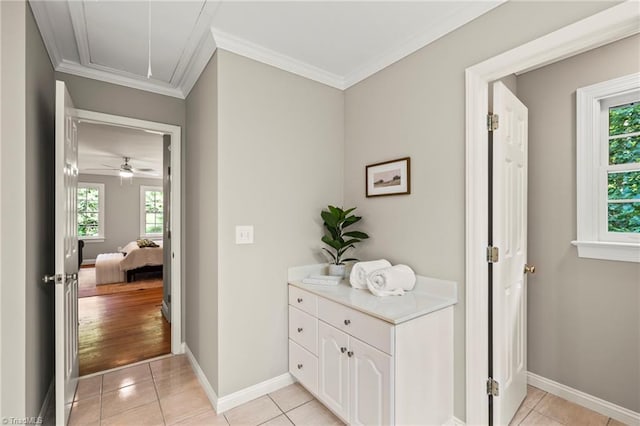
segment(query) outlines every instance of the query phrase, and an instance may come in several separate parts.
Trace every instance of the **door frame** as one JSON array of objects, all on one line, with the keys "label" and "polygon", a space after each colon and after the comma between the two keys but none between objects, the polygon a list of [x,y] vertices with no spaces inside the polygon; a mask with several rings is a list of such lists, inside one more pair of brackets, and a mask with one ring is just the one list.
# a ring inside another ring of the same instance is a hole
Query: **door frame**
[{"label": "door frame", "polygon": [[141,130],[149,130],[165,134],[171,135],[171,216],[170,220],[172,260],[171,269],[171,353],[178,354],[185,352],[182,342],[182,278],[181,240],[182,236],[181,213],[181,182],[182,178],[181,167],[182,150],[181,127],[174,125],[85,110],[76,109],[74,115],[78,120],[88,122],[126,127]]},{"label": "door frame", "polygon": [[486,381],[488,377],[488,264],[486,260],[486,250],[488,243],[488,134],[486,122],[489,102],[489,83],[509,75],[526,72],[618,40],[640,32],[640,12],[635,1],[631,0],[608,9],[467,68],[465,72],[466,129],[465,252],[465,289],[466,295],[465,312],[466,424],[488,424],[488,403],[486,391]]}]

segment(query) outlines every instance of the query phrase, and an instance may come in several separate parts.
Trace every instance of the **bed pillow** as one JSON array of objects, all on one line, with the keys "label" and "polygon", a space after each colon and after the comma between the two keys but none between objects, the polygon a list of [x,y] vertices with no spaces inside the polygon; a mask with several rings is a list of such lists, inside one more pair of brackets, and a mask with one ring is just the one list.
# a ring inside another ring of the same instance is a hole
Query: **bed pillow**
[{"label": "bed pillow", "polygon": [[151,247],[160,247],[154,241],[147,239],[138,239],[137,242],[138,247],[142,248]]}]

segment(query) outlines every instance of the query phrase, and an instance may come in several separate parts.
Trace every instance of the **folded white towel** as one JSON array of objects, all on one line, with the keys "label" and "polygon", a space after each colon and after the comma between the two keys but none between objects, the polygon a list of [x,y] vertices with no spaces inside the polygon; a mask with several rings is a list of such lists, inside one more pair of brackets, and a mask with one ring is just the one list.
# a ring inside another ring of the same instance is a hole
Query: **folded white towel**
[{"label": "folded white towel", "polygon": [[416,282],[416,277],[414,271],[406,265],[397,265],[390,267],[373,271],[368,275],[367,282],[367,286],[372,293],[377,296],[403,295],[405,291],[413,290]]},{"label": "folded white towel", "polygon": [[379,260],[360,262],[354,264],[350,274],[350,283],[352,287],[359,289],[367,289],[367,278],[370,273],[378,269],[386,268],[391,266],[390,262],[384,259]]}]

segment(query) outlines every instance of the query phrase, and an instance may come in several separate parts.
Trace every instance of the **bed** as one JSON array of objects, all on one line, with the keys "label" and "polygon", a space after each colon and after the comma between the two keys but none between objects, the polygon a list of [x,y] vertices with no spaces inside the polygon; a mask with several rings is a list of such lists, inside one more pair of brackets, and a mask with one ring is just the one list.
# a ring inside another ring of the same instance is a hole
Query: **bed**
[{"label": "bed", "polygon": [[155,241],[160,247],[148,247],[140,248],[136,241],[132,241],[121,250],[125,257],[120,262],[120,270],[126,274],[127,282],[131,282],[135,280],[137,274],[153,272],[162,272],[163,266],[163,246],[162,241]]},{"label": "bed", "polygon": [[132,241],[121,249],[119,253],[107,253],[98,255],[96,259],[95,269],[97,285],[120,282],[131,282],[135,280],[137,275],[151,273],[162,273],[163,267],[163,252],[162,241],[156,242],[160,247],[150,247],[140,248],[136,241]]}]

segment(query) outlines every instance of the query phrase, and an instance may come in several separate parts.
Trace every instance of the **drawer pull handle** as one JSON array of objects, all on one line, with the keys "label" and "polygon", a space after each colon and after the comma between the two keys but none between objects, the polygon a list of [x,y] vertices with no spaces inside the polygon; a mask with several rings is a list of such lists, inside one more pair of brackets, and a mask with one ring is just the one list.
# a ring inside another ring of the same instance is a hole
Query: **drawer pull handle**
[{"label": "drawer pull handle", "polygon": [[303,367],[303,364],[297,364],[297,368],[300,369],[304,368]]},{"label": "drawer pull handle", "polygon": [[340,348],[341,352],[341,353],[345,353],[347,350],[347,348],[346,347],[342,347]]},{"label": "drawer pull handle", "polygon": [[297,328],[297,330],[299,333],[303,331],[303,328]]},{"label": "drawer pull handle", "polygon": [[344,324],[347,325],[348,325],[352,322],[350,320],[346,319],[345,321],[344,319]]},{"label": "drawer pull handle", "polygon": [[303,299],[301,298],[297,298],[297,302],[300,303],[304,302],[303,301]]},{"label": "drawer pull handle", "polygon": [[352,351],[348,351],[350,352],[347,352],[348,357],[352,357],[354,354],[354,352]]}]

